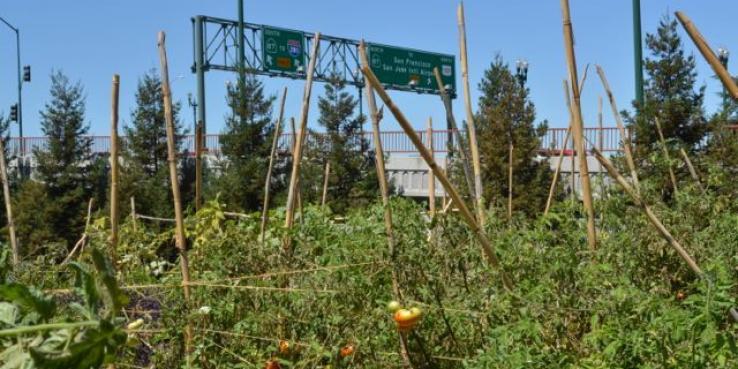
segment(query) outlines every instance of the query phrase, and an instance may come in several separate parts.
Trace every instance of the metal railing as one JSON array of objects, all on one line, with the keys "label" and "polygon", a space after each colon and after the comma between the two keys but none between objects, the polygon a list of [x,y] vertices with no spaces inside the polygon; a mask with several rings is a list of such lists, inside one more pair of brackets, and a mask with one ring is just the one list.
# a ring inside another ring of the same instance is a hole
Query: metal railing
[{"label": "metal railing", "polygon": [[[601,130],[597,128],[585,128],[585,135],[587,139],[587,149],[591,148],[592,143],[599,146],[600,132],[602,139],[602,147],[604,152],[617,152],[621,150],[621,139],[619,130],[614,127],[606,127]],[[391,154],[412,154],[418,152],[404,131],[382,131],[381,136],[384,152]],[[47,137],[24,137],[22,144],[20,138],[12,137],[9,143],[10,152],[25,155],[31,154],[35,150],[45,150],[47,146]],[[566,129],[560,128],[550,128],[541,139],[540,150],[544,155],[558,152],[567,148],[563,147]],[[448,142],[451,131],[445,130],[433,130],[434,151],[438,153],[446,153],[448,149]],[[90,138],[92,142],[92,152],[97,153],[108,153],[110,148],[110,136],[85,136]],[[213,134],[205,136],[207,151],[214,154],[219,154],[221,150],[220,140],[222,135]],[[311,132],[307,137],[307,148],[320,147],[321,143],[327,142],[327,134]],[[291,149],[293,138],[293,133],[283,133],[278,141],[280,150],[287,151]],[[194,152],[194,135],[181,136],[182,150],[190,153]],[[373,148],[373,138],[371,132],[363,132],[364,138],[371,148]],[[423,131],[416,131],[423,142],[427,142],[427,133]],[[126,137],[121,137],[125,146]],[[452,144],[456,145],[456,141],[452,139]],[[571,141],[567,146],[571,149]],[[734,128],[738,131],[738,125]]]}]

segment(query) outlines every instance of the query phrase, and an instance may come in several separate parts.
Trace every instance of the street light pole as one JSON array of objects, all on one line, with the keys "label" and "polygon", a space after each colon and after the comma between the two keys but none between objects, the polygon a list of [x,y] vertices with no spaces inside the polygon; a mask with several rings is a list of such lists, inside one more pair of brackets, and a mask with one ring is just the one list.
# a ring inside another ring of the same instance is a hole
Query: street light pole
[{"label": "street light pole", "polygon": [[635,81],[635,90],[636,100],[642,110],[644,101],[643,74],[642,43],[641,18],[641,9],[640,0],[633,0],[632,4],[633,8],[633,27],[634,47]]},{"label": "street light pole", "polygon": [[20,42],[19,29],[15,27],[5,20],[4,18],[0,17],[0,21],[1,21],[13,31],[15,32],[16,36],[17,65],[17,90],[18,120],[17,120],[19,127],[19,137],[21,145],[21,153],[24,153],[23,127],[22,118],[23,117],[22,110],[22,88],[21,67]]}]

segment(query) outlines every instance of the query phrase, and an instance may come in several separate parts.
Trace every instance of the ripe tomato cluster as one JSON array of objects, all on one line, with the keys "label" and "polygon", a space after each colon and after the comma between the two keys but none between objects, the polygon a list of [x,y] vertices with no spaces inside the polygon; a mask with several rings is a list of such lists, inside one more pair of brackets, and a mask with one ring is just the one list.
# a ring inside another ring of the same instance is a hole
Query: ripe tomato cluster
[{"label": "ripe tomato cluster", "polygon": [[407,332],[413,329],[421,319],[422,315],[422,310],[417,307],[413,307],[409,309],[403,308],[399,302],[395,301],[390,301],[387,306],[388,310],[393,313],[393,318],[398,328],[402,332]]}]

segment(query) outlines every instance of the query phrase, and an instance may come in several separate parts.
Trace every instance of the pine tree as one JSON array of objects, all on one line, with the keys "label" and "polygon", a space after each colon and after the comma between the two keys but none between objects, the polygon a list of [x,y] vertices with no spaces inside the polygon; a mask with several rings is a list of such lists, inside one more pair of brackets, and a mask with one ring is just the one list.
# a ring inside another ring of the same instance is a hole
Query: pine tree
[{"label": "pine tree", "polygon": [[[221,151],[225,158],[221,163],[221,176],[217,179],[216,188],[221,198],[229,208],[242,211],[255,211],[263,205],[263,189],[270,153],[274,124],[271,118],[274,96],[267,97],[264,95],[263,84],[252,75],[247,75],[243,81],[228,86],[226,100],[231,112],[226,118],[226,126],[221,139]],[[284,172],[284,166],[276,166],[273,176],[275,180],[273,192],[277,194],[283,186],[279,180]]]},{"label": "pine tree", "polygon": [[79,82],[73,84],[61,71],[51,75],[51,101],[46,103],[41,115],[41,128],[44,135],[48,137],[47,146],[43,149],[35,149],[33,153],[37,164],[37,177],[42,184],[47,198],[50,203],[45,206],[46,212],[51,221],[50,227],[55,238],[66,241],[67,246],[72,245],[81,235],[85,219],[86,206],[94,191],[94,179],[91,175],[91,165],[94,160],[91,149],[92,139],[86,136],[90,127],[85,121],[85,98],[83,88]]},{"label": "pine tree", "polygon": [[479,85],[480,93],[478,113],[475,119],[480,150],[483,180],[485,187],[483,196],[489,202],[506,206],[508,193],[508,176],[509,144],[513,144],[513,208],[516,213],[521,211],[530,216],[540,213],[545,204],[551,177],[550,171],[545,161],[535,161],[540,143],[540,139],[547,129],[546,123],[535,125],[535,108],[529,97],[529,91],[516,77],[499,54],[486,71]]},{"label": "pine tree", "polygon": [[656,34],[646,34],[646,44],[652,56],[645,59],[645,69],[647,76],[644,88],[644,105],[634,104],[637,116],[633,117],[626,114],[626,118],[633,133],[635,145],[635,155],[641,162],[652,152],[660,148],[659,139],[654,120],[659,119],[665,138],[675,140],[678,144],[690,150],[694,149],[703,139],[708,129],[704,116],[703,105],[705,86],[695,89],[697,75],[694,55],[685,55],[682,42],[677,30],[677,21],[667,15],[660,22]]},{"label": "pine tree", "polygon": [[345,83],[337,76],[333,76],[330,82],[325,85],[324,95],[319,98],[318,106],[320,114],[318,122],[326,131],[326,142],[322,145],[325,153],[324,165],[326,161],[330,163],[330,172],[328,188],[328,204],[333,211],[344,214],[349,208],[365,204],[373,200],[378,195],[378,184],[374,167],[374,154],[370,152],[368,143],[362,134],[362,127],[366,117],[362,115],[357,115],[355,111],[359,102],[345,90]]},{"label": "pine tree", "polygon": [[[172,212],[171,194],[167,161],[167,139],[161,80],[153,69],[145,74],[139,79],[136,94],[136,107],[131,113],[131,124],[123,129],[127,139],[126,149],[123,153],[125,165],[121,168],[121,199],[127,199],[132,196],[136,199],[138,213],[159,216],[169,216]],[[173,106],[173,113],[175,125],[175,142],[178,153],[181,147],[181,137],[187,133],[178,118],[181,105],[177,102]],[[180,176],[180,183],[188,180],[187,174],[183,171]],[[179,154],[178,159],[183,162],[188,161],[187,155]],[[124,216],[127,207],[122,207]],[[186,203],[189,196],[183,196]]]}]

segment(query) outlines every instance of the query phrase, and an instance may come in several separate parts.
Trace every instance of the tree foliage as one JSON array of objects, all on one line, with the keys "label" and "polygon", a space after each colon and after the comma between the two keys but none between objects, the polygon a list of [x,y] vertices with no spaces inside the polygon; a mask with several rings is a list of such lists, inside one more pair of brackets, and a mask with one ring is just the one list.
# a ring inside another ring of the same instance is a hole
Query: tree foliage
[{"label": "tree foliage", "polygon": [[540,139],[547,129],[547,123],[535,125],[535,107],[529,97],[529,89],[519,81],[499,54],[485,72],[479,87],[480,93],[478,113],[475,119],[477,130],[480,153],[484,187],[483,195],[486,200],[498,204],[506,204],[508,193],[509,146],[513,144],[513,207],[515,211],[521,211],[528,216],[534,216],[543,209],[548,193],[548,185],[552,179],[547,161],[537,161],[537,155],[540,144]]}]

